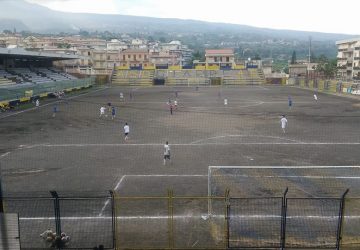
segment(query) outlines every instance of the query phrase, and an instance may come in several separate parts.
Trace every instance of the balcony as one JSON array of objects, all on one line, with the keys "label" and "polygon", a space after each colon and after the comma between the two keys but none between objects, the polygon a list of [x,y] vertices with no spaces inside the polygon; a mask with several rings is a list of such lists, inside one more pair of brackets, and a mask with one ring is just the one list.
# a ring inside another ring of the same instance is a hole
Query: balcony
[{"label": "balcony", "polygon": [[360,60],[360,57],[354,57],[354,60]]}]

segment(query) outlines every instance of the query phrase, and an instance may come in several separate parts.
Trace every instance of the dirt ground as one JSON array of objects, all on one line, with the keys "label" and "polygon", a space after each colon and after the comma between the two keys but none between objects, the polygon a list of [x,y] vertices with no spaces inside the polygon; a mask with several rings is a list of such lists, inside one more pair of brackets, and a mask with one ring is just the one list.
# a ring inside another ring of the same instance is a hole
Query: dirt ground
[{"label": "dirt ground", "polygon": [[[90,196],[108,190],[115,190],[120,196],[165,196],[168,189],[173,189],[174,195],[203,196],[208,195],[208,166],[347,166],[360,165],[360,101],[318,93],[319,102],[315,102],[312,91],[280,86],[200,87],[198,91],[193,87],[165,87],[129,88],[115,87],[88,90],[77,97],[56,103],[58,110],[56,117],[52,117],[54,103],[50,101],[44,102],[42,107],[0,114],[0,159],[4,194],[10,196],[22,194],[42,195],[51,190],[70,195],[82,193]],[[91,209],[85,208],[77,214],[100,214],[104,206],[104,199],[92,204]],[[99,108],[110,102],[116,109],[116,117],[113,121],[107,110],[107,117],[99,117]],[[171,163],[163,164],[163,145],[167,140],[171,148]],[[264,183],[257,183],[262,187],[252,194],[265,197],[273,187]],[[280,117],[285,114],[289,122],[285,134],[280,128]],[[179,101],[171,116],[167,103],[169,99]],[[124,140],[123,126],[127,122],[130,127],[129,141]],[[293,105],[291,110],[288,105],[288,96],[292,97]],[[120,100],[120,91],[124,94],[125,100]],[[224,106],[224,99],[228,99],[228,105]]]}]

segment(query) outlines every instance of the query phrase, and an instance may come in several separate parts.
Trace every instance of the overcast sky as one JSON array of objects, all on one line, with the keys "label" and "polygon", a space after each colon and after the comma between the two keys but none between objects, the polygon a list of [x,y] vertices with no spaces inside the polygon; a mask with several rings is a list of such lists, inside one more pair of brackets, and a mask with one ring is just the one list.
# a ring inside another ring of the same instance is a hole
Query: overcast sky
[{"label": "overcast sky", "polygon": [[360,17],[360,0],[344,0],[340,1],[326,0],[215,0],[124,0],[25,0],[27,1],[41,4],[55,10],[71,12],[104,13],[134,15],[141,16],[164,17],[202,20],[207,21],[243,24],[260,27],[324,32],[354,34],[360,34],[359,15]]}]

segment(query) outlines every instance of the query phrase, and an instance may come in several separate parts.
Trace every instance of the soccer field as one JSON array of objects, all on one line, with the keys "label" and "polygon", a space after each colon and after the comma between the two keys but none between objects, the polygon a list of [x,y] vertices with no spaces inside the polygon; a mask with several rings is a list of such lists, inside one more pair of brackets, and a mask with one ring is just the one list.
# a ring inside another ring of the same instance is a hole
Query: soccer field
[{"label": "soccer field", "polygon": [[[166,196],[169,188],[178,196],[208,196],[208,166],[349,166],[360,165],[360,100],[352,99],[319,93],[317,103],[311,91],[281,86],[241,86],[236,87],[201,87],[197,90],[193,87],[160,87],[138,88],[114,87],[92,90],[57,104],[59,112],[52,118],[53,104],[49,102],[43,106],[18,113],[4,113],[0,118],[0,148],[3,188],[5,196],[35,195],[54,190],[68,195],[82,193],[89,195],[114,190],[121,196]],[[247,186],[246,191],[234,189],[244,197],[282,196],[267,177],[263,183],[260,179],[249,183],[255,188]],[[314,179],[307,179],[296,184],[306,197],[320,197],[326,187],[314,189]],[[109,203],[101,200],[89,208],[83,208],[84,214],[101,217],[109,211]],[[111,114],[107,111],[108,116],[99,118],[99,108],[110,102],[117,110],[116,118],[112,121]],[[340,197],[347,187],[345,179],[342,184],[334,183],[328,196]],[[167,140],[171,149],[171,163],[163,164],[163,148]],[[178,107],[171,116],[167,102],[169,98],[178,101]],[[360,177],[359,171],[348,173],[344,170],[336,173],[339,177]],[[289,121],[285,133],[281,130],[280,119],[284,113]],[[124,140],[123,127],[126,122],[130,125],[129,141]],[[359,191],[350,189],[349,196],[360,197]],[[288,108],[288,95],[292,96],[293,106]],[[125,101],[119,99],[120,92],[124,93]],[[351,185],[356,186],[358,179],[354,178]],[[224,98],[228,99],[228,105],[224,105]],[[286,174],[292,173],[290,168]],[[44,218],[39,214],[39,220]]]}]

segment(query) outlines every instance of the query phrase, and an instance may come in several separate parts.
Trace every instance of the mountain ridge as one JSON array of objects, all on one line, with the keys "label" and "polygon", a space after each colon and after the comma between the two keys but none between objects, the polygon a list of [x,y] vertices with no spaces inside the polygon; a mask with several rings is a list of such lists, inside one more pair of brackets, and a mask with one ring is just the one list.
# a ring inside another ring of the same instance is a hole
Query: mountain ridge
[{"label": "mountain ridge", "polygon": [[100,14],[71,13],[55,11],[43,6],[27,2],[23,0],[12,1],[8,0],[2,0],[0,3],[0,28],[13,30],[15,28],[20,31],[24,30],[33,32],[44,33],[53,33],[64,32],[75,33],[80,30],[95,31],[107,31],[121,33],[132,33],[137,32],[150,34],[156,32],[161,32],[185,34],[198,33],[212,33],[235,34],[242,36],[246,36],[252,34],[260,38],[269,38],[290,39],[307,40],[310,36],[315,40],[327,40],[332,41],[356,37],[357,35],[289,30],[262,28],[246,25],[210,22],[188,19],[162,18],[135,16],[108,14],[110,15]]}]

